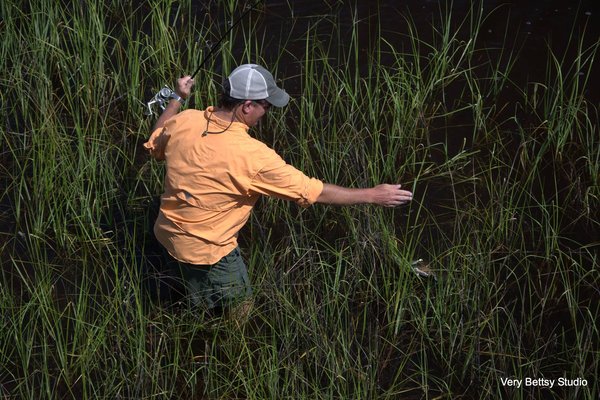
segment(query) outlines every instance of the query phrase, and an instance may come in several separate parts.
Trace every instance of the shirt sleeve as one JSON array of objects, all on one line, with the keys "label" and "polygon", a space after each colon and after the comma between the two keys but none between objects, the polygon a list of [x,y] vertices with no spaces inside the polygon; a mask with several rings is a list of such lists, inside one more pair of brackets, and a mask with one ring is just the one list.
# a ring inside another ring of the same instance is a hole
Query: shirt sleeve
[{"label": "shirt sleeve", "polygon": [[267,162],[259,171],[255,176],[251,183],[251,190],[258,193],[287,200],[294,201],[302,207],[307,207],[314,203],[320,195],[323,189],[323,182],[315,178],[311,178],[287,163],[278,155],[273,151]]},{"label": "shirt sleeve", "polygon": [[149,153],[152,157],[158,160],[164,160],[165,156],[165,152],[166,146],[169,140],[170,133],[175,127],[176,122],[176,118],[171,118],[167,120],[164,127],[158,128],[152,133],[148,141],[142,145]]}]

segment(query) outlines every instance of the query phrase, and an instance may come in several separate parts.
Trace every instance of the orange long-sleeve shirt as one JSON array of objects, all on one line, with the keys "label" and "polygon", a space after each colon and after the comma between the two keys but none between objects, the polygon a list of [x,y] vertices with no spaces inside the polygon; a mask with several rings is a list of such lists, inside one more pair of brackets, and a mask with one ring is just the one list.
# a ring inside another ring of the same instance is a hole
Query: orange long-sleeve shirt
[{"label": "orange long-sleeve shirt", "polygon": [[[144,146],[156,159],[166,159],[166,173],[160,211],[153,230],[157,238],[173,257],[181,261],[196,264],[214,264],[236,247],[238,232],[247,221],[254,205],[261,194],[295,201],[304,208],[314,203],[323,190],[323,183],[318,179],[310,178],[286,162],[273,150],[247,133],[249,127],[242,123],[222,120],[213,115],[213,107],[206,110],[186,110],[169,119],[164,127],[153,132],[149,140]],[[203,135],[205,130],[212,132],[226,132]]]}]

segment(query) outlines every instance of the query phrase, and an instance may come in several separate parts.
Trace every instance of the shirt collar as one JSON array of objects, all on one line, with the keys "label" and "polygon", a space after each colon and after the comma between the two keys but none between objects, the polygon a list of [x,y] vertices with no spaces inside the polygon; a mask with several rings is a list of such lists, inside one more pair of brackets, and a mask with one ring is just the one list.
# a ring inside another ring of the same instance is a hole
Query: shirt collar
[{"label": "shirt collar", "polygon": [[215,115],[216,107],[210,105],[204,112],[204,118],[208,121],[210,126],[209,129],[214,130],[221,130],[226,129],[229,131],[242,132],[247,133],[249,129],[247,125],[242,122],[234,121],[222,119]]}]

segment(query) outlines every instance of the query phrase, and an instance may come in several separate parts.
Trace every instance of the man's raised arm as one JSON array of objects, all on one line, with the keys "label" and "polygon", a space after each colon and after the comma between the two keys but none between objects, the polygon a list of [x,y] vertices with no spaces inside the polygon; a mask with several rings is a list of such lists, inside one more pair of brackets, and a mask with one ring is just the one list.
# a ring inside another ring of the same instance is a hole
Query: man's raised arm
[{"label": "man's raised arm", "polygon": [[[166,121],[178,113],[182,103],[175,99],[170,99],[164,111],[163,111],[154,125],[152,131],[163,127]],[[191,89],[195,81],[189,76],[185,76],[178,79],[177,84],[175,91],[183,100],[187,99],[191,93]]]}]

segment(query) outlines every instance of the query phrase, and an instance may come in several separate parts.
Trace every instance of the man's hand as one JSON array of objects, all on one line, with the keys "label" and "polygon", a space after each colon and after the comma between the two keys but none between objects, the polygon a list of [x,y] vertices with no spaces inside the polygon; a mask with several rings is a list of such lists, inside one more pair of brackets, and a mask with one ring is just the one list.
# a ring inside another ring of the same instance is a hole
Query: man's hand
[{"label": "man's hand", "polygon": [[184,99],[186,99],[190,96],[191,92],[191,90],[194,84],[194,80],[193,80],[190,75],[179,78],[177,81],[177,86],[175,90],[176,93]]},{"label": "man's hand", "polygon": [[402,190],[400,184],[381,184],[371,188],[372,194],[372,203],[382,206],[393,207],[406,204],[412,200],[412,194],[410,191]]},{"label": "man's hand", "polygon": [[[182,104],[178,101],[174,99],[170,99],[165,110],[161,114],[154,125],[152,131],[164,127],[165,122],[170,118],[174,116],[178,113],[180,108]],[[194,82],[190,75],[179,78],[177,81],[177,86],[175,92],[183,99],[187,99],[191,93]]]}]

